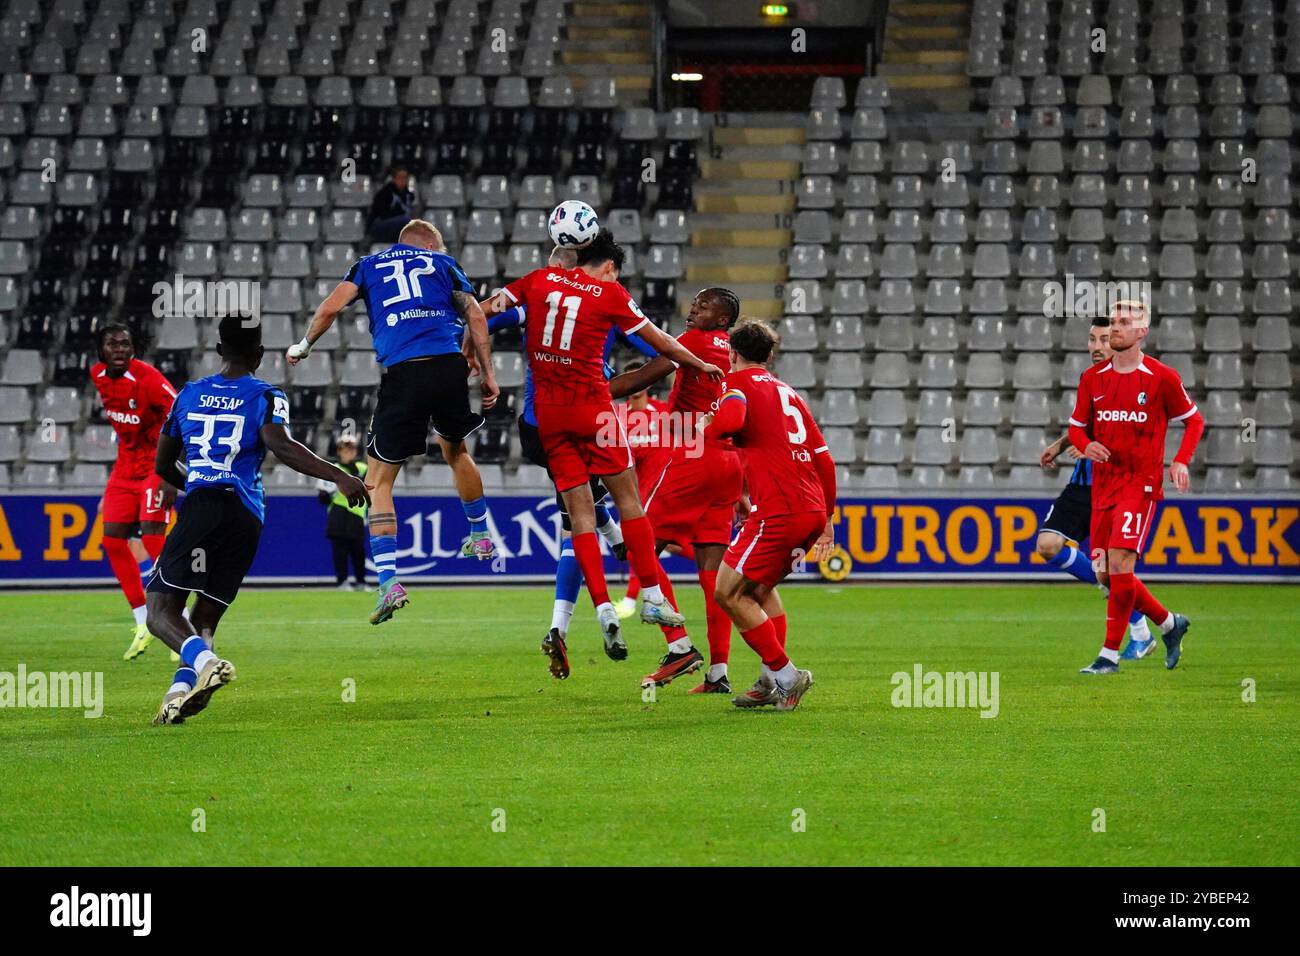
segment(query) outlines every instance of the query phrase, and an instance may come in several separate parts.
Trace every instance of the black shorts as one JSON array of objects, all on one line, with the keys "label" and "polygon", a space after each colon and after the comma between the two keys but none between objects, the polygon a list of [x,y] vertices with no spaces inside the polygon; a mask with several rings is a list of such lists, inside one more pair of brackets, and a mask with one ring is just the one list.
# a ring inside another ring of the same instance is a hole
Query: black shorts
[{"label": "black shorts", "polygon": [[[541,441],[538,426],[527,422],[521,414],[517,421],[523,457],[532,463],[546,469],[550,477],[547,457]],[[561,516],[563,531],[572,532],[571,520],[561,494],[557,490],[555,498],[558,510]],[[591,477],[590,482],[594,501],[599,502],[604,498],[607,492],[598,477]]]},{"label": "black shorts", "polygon": [[484,424],[484,417],[470,409],[467,381],[469,370],[467,361],[461,353],[450,353],[427,358],[405,361],[390,367],[384,372],[371,422],[367,450],[378,459],[392,463],[402,463],[412,456],[428,452],[430,421],[437,435],[453,443],[461,441]]},{"label": "black shorts", "polygon": [[162,593],[198,592],[228,607],[234,600],[255,557],[263,525],[240,500],[234,489],[226,487],[197,488],[185,497],[175,525],[166,538],[164,548],[149,579],[148,591]]},{"label": "black shorts", "polygon": [[1091,487],[1086,485],[1067,484],[1060,493],[1040,525],[1039,532],[1051,531],[1077,542],[1087,539],[1090,533],[1091,509]]}]

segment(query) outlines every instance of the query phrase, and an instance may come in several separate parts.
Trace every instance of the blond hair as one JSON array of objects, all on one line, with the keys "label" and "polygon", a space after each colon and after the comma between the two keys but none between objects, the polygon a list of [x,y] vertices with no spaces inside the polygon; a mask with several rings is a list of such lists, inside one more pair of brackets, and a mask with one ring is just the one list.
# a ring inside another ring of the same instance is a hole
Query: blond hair
[{"label": "blond hair", "polygon": [[430,222],[420,219],[412,219],[401,230],[398,237],[398,243],[414,245],[422,241],[431,241],[433,249],[437,251],[445,251],[445,246],[443,238],[437,227]]},{"label": "blond hair", "polygon": [[576,267],[578,254],[576,249],[555,245],[548,259],[548,266],[570,270]]},{"label": "blond hair", "polygon": [[1124,299],[1113,303],[1110,314],[1112,318],[1121,311],[1133,313],[1135,317],[1133,323],[1134,327],[1149,327],[1151,318],[1150,312],[1146,303],[1140,300]]}]

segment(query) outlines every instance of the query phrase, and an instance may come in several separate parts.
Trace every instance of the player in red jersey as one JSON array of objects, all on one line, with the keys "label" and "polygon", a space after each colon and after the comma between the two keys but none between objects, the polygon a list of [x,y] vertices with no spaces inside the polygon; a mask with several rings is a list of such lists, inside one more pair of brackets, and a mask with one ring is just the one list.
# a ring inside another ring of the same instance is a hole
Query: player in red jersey
[{"label": "player in red jersey", "polygon": [[[647,387],[628,395],[625,403],[615,403],[625,411],[625,426],[637,476],[639,497],[644,504],[656,479],[662,472],[664,462],[670,452],[670,442],[661,438],[661,424],[670,420],[667,416],[669,406],[667,402],[651,396]],[[634,572],[630,572],[626,594],[616,606],[621,619],[626,619],[636,613],[640,581]],[[636,360],[625,366],[624,373],[636,372],[648,364],[643,360]],[[694,561],[694,551],[687,547],[669,549]]]},{"label": "player in red jersey", "polygon": [[142,542],[150,557],[156,560],[161,551],[176,491],[154,474],[154,460],[159,433],[177,393],[159,370],[135,358],[133,337],[128,327],[110,324],[101,329],[98,337],[100,362],[94,365],[89,374],[102,402],[105,416],[116,432],[118,455],[105,489],[102,504],[103,549],[136,620],[133,639],[123,658],[128,661],[140,655],[153,639],[145,624],[146,602],[139,566],[128,543],[138,525]]},{"label": "player in red jersey", "polygon": [[1079,453],[1093,462],[1092,509],[1090,538],[1100,582],[1109,588],[1105,641],[1097,659],[1080,673],[1107,674],[1118,672],[1119,646],[1134,607],[1159,624],[1166,650],[1166,669],[1173,669],[1180,659],[1182,642],[1190,623],[1186,617],[1167,611],[1134,574],[1137,559],[1144,547],[1157,504],[1163,497],[1165,435],[1170,422],[1185,422],[1185,433],[1168,473],[1177,491],[1184,492],[1190,487],[1188,467],[1205,423],[1175,371],[1142,352],[1151,319],[1144,302],[1123,300],[1112,307],[1109,342],[1114,357],[1085,370],[1080,379],[1075,408],[1069,422],[1069,439]]},{"label": "player in red jersey", "polygon": [[[736,507],[744,492],[743,470],[735,448],[726,436],[698,436],[697,423],[714,409],[722,392],[721,384],[688,369],[678,370],[668,404],[674,437],[671,453],[659,464],[658,473],[642,477],[642,500],[655,533],[658,552],[669,546],[693,548],[705,600],[710,666],[705,681],[691,693],[731,693],[727,672],[732,621],[713,599],[721,559],[731,539]],[[720,365],[730,362],[728,330],[740,314],[739,298],[727,288],[708,288],[696,294],[689,309],[686,330],[677,341],[705,361]],[[703,659],[683,627],[664,629],[668,648],[657,669],[643,679],[643,684],[664,685],[703,666]],[[676,365],[662,356],[651,360],[643,369],[610,382],[615,397],[628,389],[645,387],[673,372]],[[676,604],[671,589],[666,587],[667,598]]]},{"label": "player in red jersey", "polygon": [[732,699],[737,707],[775,706],[779,710],[793,710],[814,683],[811,671],[797,669],[785,652],[786,616],[775,587],[799,564],[823,560],[833,545],[832,517],[836,498],[835,464],[812,414],[795,390],[775,377],[767,367],[779,338],[767,324],[748,320],[739,324],[730,335],[731,373],[716,412],[705,420],[706,434],[731,435],[741,453],[752,507],[738,536],[726,552],[718,577],[716,599],[763,662],[763,672],[750,690]]},{"label": "player in red jersey", "polygon": [[490,304],[494,311],[504,304],[526,306],[526,352],[534,383],[534,405],[541,439],[557,490],[562,494],[572,522],[574,550],[596,610],[609,657],[618,661],[627,658],[616,609],[610,601],[599,546],[596,538],[594,504],[589,479],[600,476],[619,510],[630,565],[643,582],[642,622],[657,624],[683,624],[683,616],[668,604],[660,588],[653,534],[639,500],[631,453],[604,375],[605,342],[611,326],[639,334],[656,351],[703,373],[721,379],[722,370],[698,358],[649,321],[617,280],[626,254],[604,228],[591,243],[578,250],[576,269],[542,268],[512,282]]}]

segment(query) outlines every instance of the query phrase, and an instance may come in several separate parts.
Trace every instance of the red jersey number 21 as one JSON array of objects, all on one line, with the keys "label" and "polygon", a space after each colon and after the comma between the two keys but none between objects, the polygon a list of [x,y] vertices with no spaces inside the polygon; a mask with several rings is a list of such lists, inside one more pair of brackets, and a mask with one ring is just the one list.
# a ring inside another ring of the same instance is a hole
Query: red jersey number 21
[{"label": "red jersey number 21", "polygon": [[1143,514],[1139,512],[1123,512],[1123,519],[1122,534],[1127,537],[1141,537],[1141,526],[1143,519]]},{"label": "red jersey number 21", "polygon": [[574,295],[563,297],[561,291],[553,291],[546,296],[545,301],[548,307],[543,330],[542,343],[544,347],[552,347],[557,316],[561,307],[566,311],[561,329],[560,339],[557,348],[567,352],[571,347],[574,329],[579,308],[581,304],[581,297]]}]

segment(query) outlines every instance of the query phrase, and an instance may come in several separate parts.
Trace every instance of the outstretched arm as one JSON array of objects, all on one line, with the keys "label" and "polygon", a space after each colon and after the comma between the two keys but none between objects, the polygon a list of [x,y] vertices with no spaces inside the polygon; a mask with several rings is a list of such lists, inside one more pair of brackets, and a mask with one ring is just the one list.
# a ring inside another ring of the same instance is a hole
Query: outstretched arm
[{"label": "outstretched arm", "polygon": [[482,378],[481,383],[482,403],[484,410],[492,408],[500,394],[495,378],[491,360],[491,349],[487,321],[484,311],[471,293],[460,291],[452,291],[452,302],[458,313],[466,323],[471,347]]},{"label": "outstretched arm", "polygon": [[337,285],[316,310],[305,336],[300,342],[289,347],[285,357],[290,365],[295,365],[310,352],[313,345],[332,325],[341,311],[354,300],[360,288],[352,281],[344,280]]},{"label": "outstretched arm", "polygon": [[672,361],[662,356],[657,356],[640,368],[622,373],[610,379],[609,386],[612,397],[616,399],[642,391],[657,383],[671,373],[675,367]]},{"label": "outstretched arm", "polygon": [[690,367],[716,380],[721,379],[725,374],[722,370],[698,357],[674,338],[660,329],[652,322],[647,321],[636,330],[644,339],[661,357],[669,359],[678,365]]},{"label": "outstretched arm", "polygon": [[277,459],[299,473],[334,482],[348,499],[350,505],[370,504],[367,487],[361,479],[318,457],[306,446],[292,438],[284,425],[272,422],[263,425],[260,430],[261,438],[267,449],[273,453]]}]

